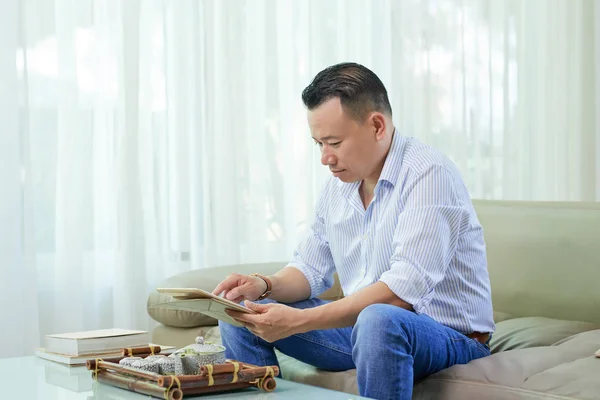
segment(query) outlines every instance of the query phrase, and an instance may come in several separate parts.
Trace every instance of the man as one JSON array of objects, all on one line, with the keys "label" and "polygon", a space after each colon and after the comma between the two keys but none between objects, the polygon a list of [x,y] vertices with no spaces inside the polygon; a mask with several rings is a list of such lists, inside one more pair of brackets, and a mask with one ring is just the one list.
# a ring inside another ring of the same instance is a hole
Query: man
[{"label": "man", "polygon": [[[372,71],[358,64],[344,63],[329,67],[318,74],[302,94],[313,139],[322,151],[321,162],[333,172],[316,205],[316,215],[311,234],[298,248],[288,266],[270,277],[231,274],[213,290],[236,302],[246,301],[246,306],[259,314],[229,313],[246,327],[220,324],[227,357],[259,365],[277,365],[274,349],[324,370],[338,371],[356,368],[360,395],[378,399],[411,399],[414,382],[443,369],[489,355],[488,341],[494,326],[483,233],[466,188],[455,166],[444,155],[412,138],[402,137],[393,125],[391,108],[384,85]],[[345,297],[335,302],[327,302],[315,298],[334,284],[334,272],[338,273]],[[264,303],[251,302],[269,297]]]}]

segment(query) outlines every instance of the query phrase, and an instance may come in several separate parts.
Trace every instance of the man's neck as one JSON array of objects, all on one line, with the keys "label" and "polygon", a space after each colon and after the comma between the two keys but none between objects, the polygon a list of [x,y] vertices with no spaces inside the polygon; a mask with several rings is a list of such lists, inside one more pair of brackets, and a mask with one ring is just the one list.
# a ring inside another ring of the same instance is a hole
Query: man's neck
[{"label": "man's neck", "polygon": [[362,191],[364,195],[371,196],[371,198],[374,194],[374,189],[376,185],[378,180],[373,181],[365,179],[361,183],[361,191]]},{"label": "man's neck", "polygon": [[388,155],[391,148],[394,137],[395,132],[395,128],[392,127],[391,139],[390,139],[388,147],[384,156],[381,161],[377,165],[373,174],[362,181],[360,186],[361,190],[361,198],[363,193],[371,198],[372,198],[374,194],[374,189],[378,181],[386,161]]},{"label": "man's neck", "polygon": [[374,196],[374,189],[377,184],[380,175],[386,158],[387,158],[387,153],[386,156],[382,162],[377,168],[377,172],[370,177],[363,180],[360,185],[360,191],[359,191],[361,199],[365,208],[366,209],[372,200]]},{"label": "man's neck", "polygon": [[367,185],[371,185],[365,181],[367,180],[363,180],[359,188],[359,192],[364,208],[367,209],[372,200],[374,196],[374,190],[375,184],[371,187]]}]

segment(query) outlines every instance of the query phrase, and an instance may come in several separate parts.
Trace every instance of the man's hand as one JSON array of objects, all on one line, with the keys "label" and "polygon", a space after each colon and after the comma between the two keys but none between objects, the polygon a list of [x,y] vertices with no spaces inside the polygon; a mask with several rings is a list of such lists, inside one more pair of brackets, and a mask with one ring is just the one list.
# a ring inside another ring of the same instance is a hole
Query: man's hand
[{"label": "man's hand", "polygon": [[226,310],[227,314],[231,316],[237,321],[241,323],[253,333],[270,343],[303,332],[302,327],[304,323],[304,310],[297,309],[281,304],[260,304],[246,301],[245,306],[250,309],[255,311],[259,314],[251,314],[233,311],[234,310]]},{"label": "man's hand", "polygon": [[258,277],[232,273],[215,288],[212,293],[219,296],[223,291],[225,298],[239,304],[243,300],[255,300],[265,292],[267,288],[266,282],[262,279]]}]

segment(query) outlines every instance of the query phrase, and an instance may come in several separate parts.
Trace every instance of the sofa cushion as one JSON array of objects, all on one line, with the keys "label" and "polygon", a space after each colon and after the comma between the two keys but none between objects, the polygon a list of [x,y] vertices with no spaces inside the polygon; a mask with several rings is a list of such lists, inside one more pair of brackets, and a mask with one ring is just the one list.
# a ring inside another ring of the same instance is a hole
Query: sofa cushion
[{"label": "sofa cushion", "polygon": [[221,338],[220,331],[218,326],[211,326],[188,328],[177,328],[163,325],[159,325],[151,331],[151,342],[154,343],[165,345],[175,346],[177,348],[181,348],[194,343],[197,336],[203,336],[206,341],[213,343],[221,344]]},{"label": "sofa cushion", "polygon": [[600,329],[600,324],[572,321],[561,320],[542,317],[525,317],[506,320],[497,323],[496,330],[492,338],[490,345],[492,353],[509,350],[551,345],[561,340],[581,332]]},{"label": "sofa cushion", "polygon": [[[600,347],[600,330],[593,330],[566,337],[548,346],[503,351],[465,365],[457,365],[436,374],[420,382],[415,386],[414,399],[442,398],[452,400],[491,398],[506,399],[598,399],[600,391],[600,359],[593,356]],[[276,351],[284,379],[358,395],[356,370],[337,372],[323,371]],[[182,347],[192,342],[197,335],[203,335],[209,341],[220,343],[220,333],[218,327],[189,328],[185,329],[162,326],[158,326],[152,333],[152,339],[154,343],[173,345]]]},{"label": "sofa cushion", "polygon": [[[264,274],[273,274],[285,266],[285,263],[279,262],[274,263],[246,264],[216,267],[190,271],[173,276],[158,284],[157,287],[174,288],[198,288],[208,291],[212,291],[229,273],[236,272],[243,274],[249,274],[253,272],[260,272]],[[197,312],[166,309],[155,305],[173,300],[170,296],[161,294],[153,290],[149,295],[147,302],[147,311],[151,318],[158,322],[168,326],[185,328],[217,325],[217,321],[213,318]]]},{"label": "sofa cushion", "polygon": [[465,365],[456,365],[433,375],[415,386],[414,399],[442,398],[450,400],[491,398],[516,399],[598,399],[600,391],[600,360],[594,358],[594,353],[600,345],[600,329],[577,334],[564,339],[550,346],[505,351],[477,360]]},{"label": "sofa cushion", "polygon": [[495,311],[493,313],[493,318],[495,323],[497,324],[502,321],[510,319],[515,318],[514,316],[508,313],[507,313]]}]

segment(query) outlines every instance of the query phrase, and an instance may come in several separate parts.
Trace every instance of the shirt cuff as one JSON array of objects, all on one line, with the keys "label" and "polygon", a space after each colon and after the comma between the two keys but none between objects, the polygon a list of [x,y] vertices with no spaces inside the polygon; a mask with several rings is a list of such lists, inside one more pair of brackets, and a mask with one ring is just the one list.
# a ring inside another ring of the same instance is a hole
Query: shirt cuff
[{"label": "shirt cuff", "polygon": [[295,268],[303,274],[307,280],[310,286],[311,292],[310,299],[314,298],[318,296],[333,286],[333,281],[329,282],[324,278],[320,277],[320,275],[316,273],[314,269],[307,265],[299,262],[293,262],[293,264],[289,264],[284,268]]},{"label": "shirt cuff", "polygon": [[405,262],[399,262],[392,265],[392,268],[381,275],[380,280],[387,285],[392,292],[402,300],[412,305],[413,309],[418,313],[423,313],[429,304],[433,296],[434,292],[429,286],[423,275],[415,268],[411,265]]}]

